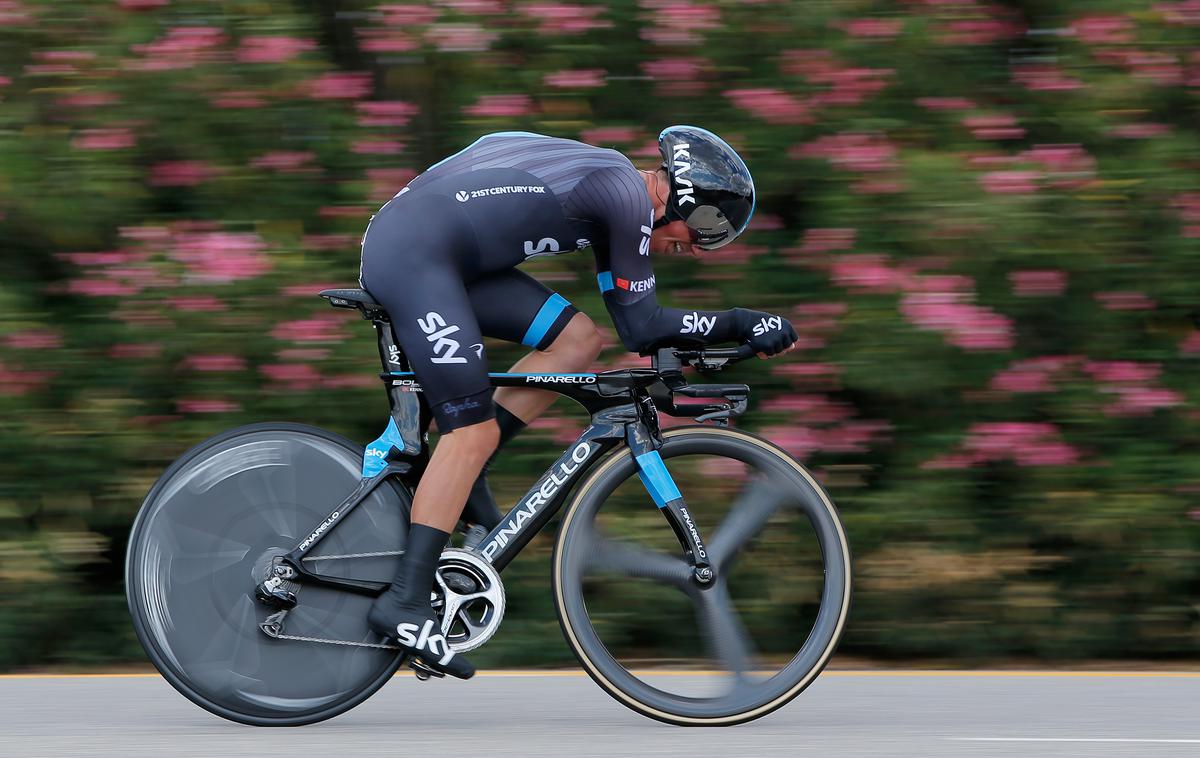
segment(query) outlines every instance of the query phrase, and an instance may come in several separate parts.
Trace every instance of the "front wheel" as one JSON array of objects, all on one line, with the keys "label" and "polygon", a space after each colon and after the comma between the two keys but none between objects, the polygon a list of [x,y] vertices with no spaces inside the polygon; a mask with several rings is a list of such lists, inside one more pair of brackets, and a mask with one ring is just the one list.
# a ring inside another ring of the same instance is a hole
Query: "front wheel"
[{"label": "front wheel", "polygon": [[[400,652],[370,631],[365,620],[372,598],[308,584],[295,587],[298,605],[286,614],[286,638],[270,638],[260,627],[275,610],[255,601],[255,587],[266,578],[275,558],[290,552],[360,483],[363,448],[321,429],[293,424],[259,425],[232,430],[200,443],[172,465],[149,492],[132,529],[126,563],[127,597],[137,636],[157,669],[182,694],[211,712],[235,721],[259,726],[307,724],[334,716],[358,704],[385,683],[400,663]],[[338,577],[386,582],[394,575],[406,537],[411,498],[405,488],[388,480],[332,528],[304,560],[313,571]]]},{"label": "front wheel", "polygon": [[681,491],[691,518],[703,534],[716,579],[705,585],[696,581],[677,539],[639,480],[637,466],[628,448],[621,448],[599,463],[578,488],[563,517],[553,560],[553,581],[557,611],[566,640],[589,675],[614,698],[643,715],[677,725],[731,725],[758,718],[786,704],[813,681],[831,657],[843,632],[851,600],[850,555],[844,529],[830,498],[805,468],[776,446],[745,432],[714,427],[682,427],[665,432],[661,455]]}]

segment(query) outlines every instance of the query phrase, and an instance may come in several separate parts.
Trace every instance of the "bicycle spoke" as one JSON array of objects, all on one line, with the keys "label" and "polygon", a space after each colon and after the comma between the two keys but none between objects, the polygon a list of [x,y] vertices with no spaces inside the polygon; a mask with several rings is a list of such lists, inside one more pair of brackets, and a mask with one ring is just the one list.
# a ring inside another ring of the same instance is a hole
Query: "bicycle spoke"
[{"label": "bicycle spoke", "polygon": [[708,544],[709,558],[718,569],[727,571],[737,554],[764,529],[769,519],[787,499],[783,493],[764,479],[757,479],[746,486],[738,500],[733,503],[725,517],[713,532]]},{"label": "bicycle spoke", "polygon": [[603,572],[613,572],[626,576],[651,580],[685,589],[690,586],[691,568],[681,557],[674,557],[626,542],[596,535],[591,541],[591,546],[587,556],[586,567]]},{"label": "bicycle spoke", "polygon": [[696,611],[700,625],[715,658],[720,661],[741,680],[755,670],[755,652],[753,643],[743,625],[724,582],[718,582],[715,586],[705,591],[694,593]]}]

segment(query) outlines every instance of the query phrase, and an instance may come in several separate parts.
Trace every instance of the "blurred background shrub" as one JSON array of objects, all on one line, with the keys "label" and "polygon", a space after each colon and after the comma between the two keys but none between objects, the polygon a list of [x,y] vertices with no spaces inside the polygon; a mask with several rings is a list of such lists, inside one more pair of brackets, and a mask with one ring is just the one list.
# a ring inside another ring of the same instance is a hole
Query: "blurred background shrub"
[{"label": "blurred background shrub", "polygon": [[[759,184],[759,213],[745,239],[706,259],[658,262],[659,297],[677,306],[751,306],[786,313],[802,334],[803,353],[744,371],[759,392],[744,425],[781,443],[821,475],[847,518],[860,579],[844,651],[886,657],[1182,657],[1200,653],[1200,416],[1198,412],[1200,237],[1200,2],[914,0],[910,2],[730,0],[324,2],[264,0],[0,0],[0,595],[0,668],[140,659],[122,601],[121,572],[127,527],[150,484],[176,455],[208,435],[238,423],[276,419],[321,424],[363,442],[377,436],[386,415],[370,328],[313,297],[321,287],[355,284],[359,237],[372,212],[424,168],[492,130],[531,130],[613,147],[652,168],[658,129],[670,123],[700,123],[741,149]],[[546,535],[510,569],[511,618],[483,662],[548,663],[566,660],[549,604]],[[491,479],[510,503],[585,421],[575,409],[560,406],[513,446]],[[587,254],[534,263],[532,272],[606,324]],[[602,368],[640,363],[611,340]],[[520,352],[492,345],[497,368]]]}]

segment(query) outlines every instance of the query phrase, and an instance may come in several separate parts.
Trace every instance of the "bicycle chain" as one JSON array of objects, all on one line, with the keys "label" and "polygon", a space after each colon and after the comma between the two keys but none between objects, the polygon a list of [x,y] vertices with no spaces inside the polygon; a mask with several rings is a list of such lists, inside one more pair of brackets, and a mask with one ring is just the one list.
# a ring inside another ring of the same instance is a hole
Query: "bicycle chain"
[{"label": "bicycle chain", "polygon": [[403,555],[405,551],[383,551],[352,554],[334,555],[306,556],[301,559],[303,561],[315,561],[345,559],[362,558],[397,556]]},{"label": "bicycle chain", "polygon": [[282,634],[270,635],[274,639],[317,643],[337,645],[366,647],[370,648],[394,650],[402,650],[399,646],[386,644],[357,642]]}]

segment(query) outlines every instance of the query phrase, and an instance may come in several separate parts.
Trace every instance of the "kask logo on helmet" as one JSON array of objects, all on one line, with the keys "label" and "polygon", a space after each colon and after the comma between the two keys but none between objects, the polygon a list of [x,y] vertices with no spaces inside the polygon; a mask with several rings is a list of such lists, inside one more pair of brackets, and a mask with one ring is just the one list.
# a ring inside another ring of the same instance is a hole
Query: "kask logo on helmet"
[{"label": "kask logo on helmet", "polygon": [[692,196],[694,190],[692,181],[682,175],[691,170],[690,144],[682,142],[672,146],[673,156],[674,180],[677,185],[676,192],[677,204],[681,206],[688,203],[695,204],[695,200]]}]

